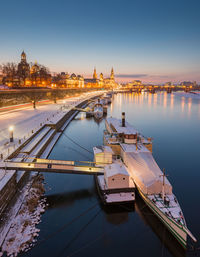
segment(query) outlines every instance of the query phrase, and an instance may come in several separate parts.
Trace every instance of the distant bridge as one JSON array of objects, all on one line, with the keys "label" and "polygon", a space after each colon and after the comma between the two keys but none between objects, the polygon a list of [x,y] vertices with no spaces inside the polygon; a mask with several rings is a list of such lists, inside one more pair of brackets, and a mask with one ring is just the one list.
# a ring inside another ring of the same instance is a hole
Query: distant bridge
[{"label": "distant bridge", "polygon": [[100,175],[104,174],[104,168],[102,167],[96,167],[94,162],[69,161],[50,160],[46,159],[39,159],[35,158],[33,162],[32,161],[28,159],[24,162],[10,161],[5,161],[1,163],[0,164],[0,169],[9,170],[18,170],[27,171],[32,172],[30,171],[45,172],[53,173],[72,174],[95,175]]}]

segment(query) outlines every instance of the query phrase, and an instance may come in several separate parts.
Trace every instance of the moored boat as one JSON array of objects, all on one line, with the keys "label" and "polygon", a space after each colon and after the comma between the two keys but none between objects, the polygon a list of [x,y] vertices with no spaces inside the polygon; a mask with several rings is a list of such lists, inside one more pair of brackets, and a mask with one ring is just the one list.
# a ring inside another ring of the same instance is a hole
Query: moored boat
[{"label": "moored boat", "polygon": [[177,199],[172,191],[172,186],[166,177],[164,172],[161,171],[153,157],[151,152],[152,150],[152,143],[150,139],[144,137],[128,123],[125,120],[125,112],[122,116],[122,121],[112,118],[107,119],[106,126],[107,131],[104,134],[104,143],[110,146],[116,153],[120,155],[127,168],[129,174],[133,179],[137,189],[140,195],[147,205],[168,229],[183,247],[187,248],[187,234],[196,242],[195,238],[187,227],[183,213]]},{"label": "moored boat", "polygon": [[96,103],[95,103],[93,111],[94,115],[95,118],[99,120],[100,119],[103,117],[103,104],[99,101]]},{"label": "moored boat", "polygon": [[106,146],[99,146],[93,148],[94,154],[94,160],[97,166],[104,166],[104,175],[95,176],[97,186],[99,195],[103,203],[106,204],[129,203],[135,201],[135,185],[124,164],[119,159],[113,160],[113,152],[111,148]]}]

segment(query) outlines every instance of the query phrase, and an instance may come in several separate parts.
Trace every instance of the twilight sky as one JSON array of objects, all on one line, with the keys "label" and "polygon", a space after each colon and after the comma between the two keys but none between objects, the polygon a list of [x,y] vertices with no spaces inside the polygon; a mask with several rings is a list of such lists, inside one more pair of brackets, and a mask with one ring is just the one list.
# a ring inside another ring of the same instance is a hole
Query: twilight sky
[{"label": "twilight sky", "polygon": [[119,81],[130,81],[134,79],[139,79],[145,82],[156,82],[192,80],[200,81],[200,0],[33,0],[0,0],[0,63],[19,61],[22,50],[26,51],[28,61],[37,61],[56,72],[65,71],[91,77],[94,65],[98,73],[103,72],[104,76],[109,75],[112,65]]}]

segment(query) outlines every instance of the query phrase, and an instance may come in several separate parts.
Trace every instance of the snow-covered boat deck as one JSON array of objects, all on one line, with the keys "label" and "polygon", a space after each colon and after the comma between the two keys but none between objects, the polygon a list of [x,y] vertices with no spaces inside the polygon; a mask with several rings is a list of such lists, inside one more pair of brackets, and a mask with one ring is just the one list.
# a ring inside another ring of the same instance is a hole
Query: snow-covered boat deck
[{"label": "snow-covered boat deck", "polygon": [[178,202],[176,198],[173,194],[171,195],[165,195],[165,201],[164,203],[161,195],[156,195],[156,194],[154,195],[149,195],[147,196],[162,212],[166,215],[173,219],[174,219],[174,221],[185,226],[186,226],[186,224],[182,211]]}]

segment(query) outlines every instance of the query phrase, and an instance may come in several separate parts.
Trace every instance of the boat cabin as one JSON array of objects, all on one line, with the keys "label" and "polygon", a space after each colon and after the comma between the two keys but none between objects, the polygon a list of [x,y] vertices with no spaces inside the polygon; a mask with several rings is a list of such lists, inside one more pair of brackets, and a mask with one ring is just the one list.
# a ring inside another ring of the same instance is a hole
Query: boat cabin
[{"label": "boat cabin", "polygon": [[131,144],[135,144],[137,140],[138,134],[137,130],[134,129],[129,123],[125,121],[125,113],[122,113],[122,120],[117,119],[112,117],[107,119],[106,122],[106,127],[107,131],[111,134],[117,134],[121,143]]},{"label": "boat cabin", "polygon": [[107,189],[128,188],[131,186],[130,176],[125,166],[121,163],[112,163],[114,164],[106,165],[105,168],[104,178]]}]

